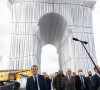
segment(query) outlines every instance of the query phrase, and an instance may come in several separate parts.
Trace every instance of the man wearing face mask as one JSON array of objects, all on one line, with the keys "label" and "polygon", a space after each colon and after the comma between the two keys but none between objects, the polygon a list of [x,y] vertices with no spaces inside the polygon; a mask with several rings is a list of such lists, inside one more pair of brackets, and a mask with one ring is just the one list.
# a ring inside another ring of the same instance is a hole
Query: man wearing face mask
[{"label": "man wearing face mask", "polygon": [[62,78],[64,77],[63,73],[61,69],[58,70],[58,74],[55,78],[54,76],[53,83],[53,90],[62,90]]},{"label": "man wearing face mask", "polygon": [[90,71],[89,70],[88,75],[86,78],[86,84],[87,90],[92,90],[92,72]]},{"label": "man wearing face mask", "polygon": [[78,74],[75,78],[75,84],[76,90],[86,90],[86,79],[87,78],[83,77],[83,73],[82,69],[78,69]]}]

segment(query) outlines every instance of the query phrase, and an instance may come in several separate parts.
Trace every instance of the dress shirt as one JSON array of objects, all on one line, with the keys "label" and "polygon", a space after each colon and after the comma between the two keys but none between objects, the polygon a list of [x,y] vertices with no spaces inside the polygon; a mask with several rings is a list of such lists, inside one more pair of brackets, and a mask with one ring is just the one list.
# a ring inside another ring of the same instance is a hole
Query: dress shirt
[{"label": "dress shirt", "polygon": [[39,83],[38,84],[39,79],[38,81],[38,75],[34,76],[36,75],[33,75],[34,82],[35,80],[35,76],[37,80],[38,90],[40,90]]}]

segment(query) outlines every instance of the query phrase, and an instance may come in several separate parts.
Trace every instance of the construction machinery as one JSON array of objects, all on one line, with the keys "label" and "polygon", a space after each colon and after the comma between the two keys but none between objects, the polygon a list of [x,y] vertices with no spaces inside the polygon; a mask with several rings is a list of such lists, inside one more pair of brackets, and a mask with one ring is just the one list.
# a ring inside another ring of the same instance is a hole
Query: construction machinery
[{"label": "construction machinery", "polygon": [[4,82],[11,83],[13,83],[14,89],[18,89],[20,87],[20,83],[16,81],[18,80],[16,79],[21,79],[21,77],[28,77],[32,76],[32,74],[31,69],[22,69],[20,70],[0,70],[0,86],[3,86],[4,84]]}]

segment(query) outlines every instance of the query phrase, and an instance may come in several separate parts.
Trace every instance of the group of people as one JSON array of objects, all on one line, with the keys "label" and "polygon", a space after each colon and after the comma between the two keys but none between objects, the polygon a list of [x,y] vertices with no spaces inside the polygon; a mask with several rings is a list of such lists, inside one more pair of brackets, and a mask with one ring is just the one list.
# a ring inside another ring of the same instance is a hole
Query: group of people
[{"label": "group of people", "polygon": [[55,77],[52,78],[52,80],[50,80],[46,72],[43,72],[42,75],[37,74],[38,70],[38,67],[35,65],[34,64],[31,68],[33,75],[33,76],[27,79],[26,90],[52,90],[51,85],[53,88],[53,90],[100,90],[99,87],[100,89],[100,76],[98,70],[100,71],[100,67],[98,66],[97,65],[98,71],[95,66],[94,69],[95,73],[92,77],[92,72],[90,71],[88,72],[88,76],[86,77],[83,73],[82,69],[78,69],[78,74],[77,76],[75,72],[72,73],[71,69],[69,68],[68,70],[67,68],[66,75],[64,75],[62,70],[60,68],[56,73]]}]

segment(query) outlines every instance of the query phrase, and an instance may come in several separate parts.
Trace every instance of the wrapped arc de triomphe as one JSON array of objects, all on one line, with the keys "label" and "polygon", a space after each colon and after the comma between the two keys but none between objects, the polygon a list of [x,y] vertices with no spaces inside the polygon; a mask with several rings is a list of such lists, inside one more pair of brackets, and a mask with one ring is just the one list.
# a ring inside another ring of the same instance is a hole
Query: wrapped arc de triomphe
[{"label": "wrapped arc de triomphe", "polygon": [[85,74],[88,71],[93,71],[93,67],[94,67],[89,57],[80,42],[76,42],[72,40],[73,37],[85,41],[89,42],[87,43],[89,44],[85,45],[90,54],[95,62],[96,63],[97,63],[95,51],[94,39],[93,34],[92,14],[93,8],[96,2],[95,0],[9,0],[11,13],[12,13],[12,24],[11,39],[10,58],[9,56],[10,64],[10,69],[18,69],[29,68],[34,64],[38,65],[39,69],[39,72],[41,72],[41,49],[44,45],[49,44],[51,44],[55,46],[57,50],[57,52],[59,56],[59,68],[63,69],[65,72],[67,68],[71,68],[73,72],[74,70],[76,73],[78,68],[82,68]]}]

